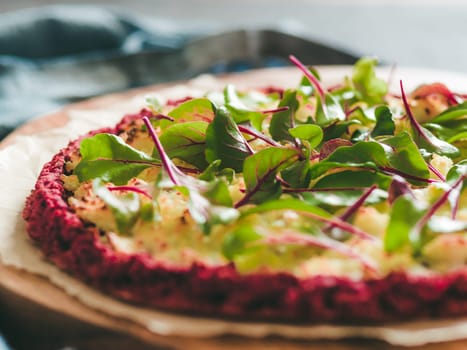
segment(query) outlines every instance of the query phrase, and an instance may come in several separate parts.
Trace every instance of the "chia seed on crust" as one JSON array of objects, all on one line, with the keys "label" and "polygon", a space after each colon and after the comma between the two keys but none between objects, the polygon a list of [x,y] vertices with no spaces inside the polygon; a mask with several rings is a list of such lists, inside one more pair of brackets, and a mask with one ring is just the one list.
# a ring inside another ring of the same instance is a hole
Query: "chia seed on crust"
[{"label": "chia seed on crust", "polygon": [[[82,221],[69,207],[66,200],[67,194],[60,179],[68,155],[77,150],[81,139],[72,142],[58,153],[44,167],[38,178],[35,188],[27,199],[23,215],[27,223],[27,232],[48,259],[62,269],[109,295],[134,303],[167,310],[239,319],[321,323],[325,322],[344,323],[363,323],[426,318],[457,317],[467,315],[467,268],[445,274],[435,274],[428,276],[414,276],[404,273],[393,273],[383,278],[357,281],[347,278],[328,276],[319,276],[300,279],[288,273],[263,273],[239,274],[233,264],[215,267],[209,267],[197,262],[190,267],[174,267],[155,262],[149,255],[118,253],[100,242],[98,229]],[[126,116],[115,128],[107,128],[92,132],[88,136],[103,132],[118,134],[127,123],[140,115]]]}]

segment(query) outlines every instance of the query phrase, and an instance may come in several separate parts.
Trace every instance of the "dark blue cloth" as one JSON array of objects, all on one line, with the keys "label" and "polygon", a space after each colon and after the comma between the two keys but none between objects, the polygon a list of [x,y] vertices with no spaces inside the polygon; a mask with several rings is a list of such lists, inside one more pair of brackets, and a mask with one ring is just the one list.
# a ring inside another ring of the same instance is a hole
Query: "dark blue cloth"
[{"label": "dark blue cloth", "polygon": [[[4,136],[16,126],[31,117],[54,109],[66,103],[99,94],[123,89],[148,83],[136,75],[143,73],[130,71],[137,70],[138,60],[134,56],[142,52],[156,52],[162,54],[180,49],[187,41],[201,33],[182,33],[170,31],[157,31],[136,18],[121,11],[88,6],[55,6],[0,15],[0,138]],[[123,60],[124,57],[136,59]]]},{"label": "dark blue cloth", "polygon": [[[266,66],[279,66],[287,64],[286,56],[293,52],[310,64],[348,64],[356,60],[353,56],[304,39],[273,31],[236,31],[207,36],[205,31],[188,28],[185,23],[176,24],[165,19],[149,19],[134,15],[123,9],[73,5],[75,6],[55,6],[9,13],[0,15],[0,139],[26,120],[55,109],[65,104],[97,95],[160,82],[188,78],[203,72],[219,73],[237,71]],[[256,45],[249,45],[248,40],[254,40]],[[250,47],[257,47],[254,53]]]}]

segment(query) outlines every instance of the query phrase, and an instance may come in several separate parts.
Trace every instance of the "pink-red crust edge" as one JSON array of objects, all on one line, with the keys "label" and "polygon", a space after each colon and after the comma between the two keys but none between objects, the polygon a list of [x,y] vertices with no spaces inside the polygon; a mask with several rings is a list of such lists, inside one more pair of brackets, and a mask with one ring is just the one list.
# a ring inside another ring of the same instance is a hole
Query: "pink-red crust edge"
[{"label": "pink-red crust edge", "polygon": [[[168,266],[154,261],[150,256],[142,254],[129,255],[118,253],[100,242],[98,229],[82,222],[66,203],[66,193],[60,178],[63,173],[66,157],[79,147],[79,139],[72,142],[43,167],[34,189],[27,199],[23,213],[28,234],[44,253],[46,257],[62,269],[108,294],[132,302],[168,310],[234,318],[297,322],[310,322],[363,323],[424,318],[458,317],[467,315],[467,268],[444,275],[414,276],[403,273],[393,273],[383,278],[355,281],[347,278],[322,276],[300,279],[286,273],[269,274],[259,273],[240,275],[232,264],[213,268],[198,263],[188,268]],[[92,132],[87,136],[101,132],[119,133],[123,126],[140,115],[127,116],[114,128],[107,128]]]}]

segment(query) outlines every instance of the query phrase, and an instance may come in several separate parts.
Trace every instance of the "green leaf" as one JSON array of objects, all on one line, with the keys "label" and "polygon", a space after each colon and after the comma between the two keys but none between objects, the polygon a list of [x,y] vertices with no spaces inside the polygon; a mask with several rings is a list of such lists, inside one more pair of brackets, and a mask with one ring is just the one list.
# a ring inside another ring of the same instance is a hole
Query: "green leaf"
[{"label": "green leaf", "polygon": [[334,122],[339,121],[344,121],[346,118],[345,112],[337,99],[331,94],[325,92],[324,102],[323,104],[319,96],[317,98],[317,109],[315,119],[317,124],[321,126],[328,126]]},{"label": "green leaf", "polygon": [[262,150],[246,159],[244,163],[243,174],[246,187],[246,193],[243,201],[247,198],[249,202],[258,203],[268,200],[278,198],[281,193],[281,184],[276,180],[276,175],[282,170],[298,159],[298,151],[295,149],[271,147]]},{"label": "green leaf", "polygon": [[[168,113],[168,116],[172,117],[176,123],[182,123],[196,121],[208,121],[214,118],[215,111],[215,107],[209,99],[205,98],[195,98],[187,101],[181,104]],[[162,129],[166,128],[168,126],[174,123],[166,120],[161,120],[160,124]]]},{"label": "green leaf", "polygon": [[467,131],[463,131],[463,132],[458,133],[451,137],[447,140],[449,143],[453,143],[457,141],[463,140],[467,140]]},{"label": "green leaf", "polygon": [[261,131],[261,124],[265,117],[263,113],[251,110],[244,104],[238,94],[233,85],[230,84],[225,87],[224,92],[225,106],[229,111],[233,119],[237,124],[246,122],[251,121],[254,127]]},{"label": "green leaf", "polygon": [[128,192],[123,195],[115,195],[109,190],[107,188],[100,179],[95,179],[93,182],[93,190],[96,195],[100,197],[111,211],[116,221],[117,227],[120,234],[129,234],[132,228],[136,222],[140,214],[140,200],[137,194],[133,192]]},{"label": "green leaf", "polygon": [[261,235],[257,233],[253,227],[249,226],[240,226],[235,230],[226,235],[223,242],[222,247],[222,253],[227,259],[232,261],[236,256],[241,255],[248,253],[257,249],[256,247],[248,247],[249,244],[261,238]]},{"label": "green leaf", "polygon": [[[174,124],[165,129],[163,133],[160,136],[160,140],[167,154],[172,158],[177,158],[195,166],[199,169],[205,169],[208,164],[205,158],[205,154],[206,146],[205,142],[206,138],[206,130],[208,126],[208,123],[201,121],[196,121],[192,122],[187,122],[178,124]],[[153,157],[158,158],[158,151],[154,149]]]},{"label": "green leaf", "polygon": [[296,162],[285,169],[281,173],[281,177],[293,188],[306,188],[309,186],[310,178],[309,170],[311,165],[309,159],[305,159]]},{"label": "green leaf", "polygon": [[421,137],[418,133],[415,133],[414,138],[415,141],[420,148],[423,148],[430,152],[432,152],[452,158],[459,156],[460,152],[456,147],[438,138],[434,135],[427,129],[422,127],[425,137]]},{"label": "green leaf", "polygon": [[445,124],[443,123],[449,122],[456,119],[466,119],[467,115],[467,101],[449,108],[431,120],[430,123]]},{"label": "green leaf", "polygon": [[417,246],[420,242],[410,242],[410,232],[425,212],[425,208],[423,207],[410,195],[404,194],[406,195],[399,196],[394,202],[392,208],[388,225],[386,231],[384,241],[384,247],[387,252],[394,252],[406,246],[410,243]]},{"label": "green leaf", "polygon": [[[308,97],[312,95],[315,90],[314,86],[311,83],[309,79],[305,76],[303,76],[300,81],[298,89],[297,89],[303,96]],[[310,73],[318,80],[320,80],[320,78],[319,74],[317,70],[310,66],[306,67]]]},{"label": "green leaf", "polygon": [[117,161],[106,159],[101,160],[89,160],[91,161],[82,160],[74,170],[74,174],[76,174],[80,181],[86,181],[98,178],[106,182],[110,182],[116,185],[124,185],[131,179],[138,176],[141,172],[150,167],[156,164],[134,164],[123,161]]},{"label": "green leaf", "polygon": [[371,133],[371,137],[375,137],[383,135],[394,135],[395,128],[395,124],[392,117],[392,114],[389,108],[385,106],[380,106],[375,109],[376,124]]},{"label": "green leaf", "polygon": [[203,180],[209,182],[219,178],[224,178],[230,183],[232,182],[235,176],[235,172],[234,170],[230,168],[226,168],[222,169],[220,167],[221,162],[220,160],[216,160],[210,164],[209,165],[198,177],[199,180]]},{"label": "green leaf", "polygon": [[379,143],[372,141],[362,141],[350,146],[343,146],[338,148],[331,154],[326,158],[327,161],[332,162],[346,163],[366,165],[369,163],[372,163],[379,166],[388,166],[389,162],[386,156],[385,149]]},{"label": "green leaf", "polygon": [[162,102],[161,102],[157,96],[146,96],[145,101],[146,104],[149,109],[154,113],[160,113],[163,106]]},{"label": "green leaf", "polygon": [[413,177],[418,177],[424,179],[429,178],[429,171],[426,163],[411,138],[405,131],[395,136],[387,138],[383,140],[384,144],[373,141],[361,141],[351,146],[342,146],[338,148],[326,158],[322,161],[310,167],[310,175],[312,179],[317,179],[330,171],[336,173],[336,169],[355,168],[352,170],[366,170],[370,171],[375,170],[381,171],[398,172],[405,174],[414,181]]},{"label": "green leaf", "polygon": [[369,187],[374,184],[383,189],[387,189],[391,181],[392,177],[375,171],[367,170],[362,170],[357,167],[349,170],[349,168],[341,167],[343,168],[336,168],[337,172],[330,171],[321,176],[321,178],[313,184],[312,188],[316,189],[327,188],[337,188],[335,189],[351,187],[364,188]]},{"label": "green leaf", "polygon": [[375,68],[378,62],[375,58],[364,57],[358,60],[354,66],[352,80],[354,86],[358,94],[358,99],[368,103],[368,104],[372,105],[384,102],[384,98],[388,91],[387,83],[383,80],[376,77]]},{"label": "green leaf", "polygon": [[430,173],[428,167],[418,148],[410,136],[405,130],[395,136],[383,139],[381,142],[392,147],[385,150],[391,166],[396,169],[405,173],[425,179],[429,179]]},{"label": "green leaf", "polygon": [[[436,153],[442,155],[452,158],[458,157],[460,153],[459,149],[445,141],[442,140],[435,136],[431,131],[424,127],[420,125],[416,119],[412,115],[408,121],[410,123],[409,130],[410,130],[414,140],[418,147],[432,153]],[[455,123],[459,120],[452,120],[451,123]],[[411,116],[411,113],[407,115]],[[437,125],[432,123],[431,125]]]},{"label": "green leaf", "polygon": [[425,122],[424,127],[430,131],[437,137],[441,139],[450,143],[454,142],[449,140],[457,135],[462,132],[460,131],[459,131],[454,128],[443,126],[439,124],[431,123],[426,123]]},{"label": "green leaf", "polygon": [[222,108],[218,108],[215,116],[213,120],[209,125],[206,132],[206,160],[210,163],[216,160],[221,160],[220,168],[232,168],[237,172],[241,172],[243,168],[243,163],[246,158],[251,155],[251,151],[247,142],[239,130],[238,127],[226,109]]},{"label": "green leaf", "polygon": [[357,120],[346,120],[342,121],[337,121],[327,126],[323,129],[324,135],[323,139],[326,141],[333,139],[340,138],[342,137],[342,135],[348,132],[349,126],[353,125],[357,125],[361,124],[361,122]]},{"label": "green leaf", "polygon": [[[372,141],[361,141],[351,146],[343,146],[338,148],[326,158],[322,161],[310,167],[310,176],[316,186],[317,181],[321,187],[332,185],[331,180],[342,182],[344,180],[343,175],[335,175],[335,173],[348,170],[359,171],[365,171],[371,173],[378,171],[396,173],[402,176],[406,175],[409,180],[416,183],[429,178],[429,173],[427,165],[417,148],[407,133],[403,132],[395,136],[384,139],[384,144]],[[346,187],[353,183],[353,186],[358,186],[352,180],[356,180],[356,182],[362,184],[366,183],[365,177],[371,178],[385,188],[387,184],[386,177],[379,176],[375,178],[373,175],[367,174],[360,180],[354,177],[359,175],[349,176],[349,183]],[[327,180],[322,178],[330,176]],[[345,174],[352,175],[352,173],[348,172]]]},{"label": "green leaf", "polygon": [[[457,180],[463,176],[467,176],[467,160],[464,160],[452,166],[448,172],[446,178],[447,183],[452,186]],[[455,216],[459,202],[461,194],[467,187],[467,179],[465,179],[462,184],[462,186],[458,186],[452,190],[448,197],[448,201],[451,207],[452,212]]]},{"label": "green leaf", "polygon": [[289,134],[289,129],[294,128],[294,119],[295,113],[299,106],[297,99],[297,92],[294,90],[286,90],[282,99],[280,102],[278,107],[289,107],[289,110],[274,113],[271,120],[269,128],[269,132],[272,138],[277,141],[283,141],[285,140],[294,142],[293,136]]},{"label": "green leaf", "polygon": [[[356,107],[352,108],[352,112],[347,116],[347,119],[354,120],[358,120],[361,124],[366,125],[375,124],[376,120],[375,112],[378,107],[374,108],[375,107],[368,107],[370,108],[364,107],[361,103],[356,105]],[[378,106],[381,107],[385,107],[383,106]]]},{"label": "green leaf", "polygon": [[227,201],[225,193],[222,188],[208,189],[207,192],[202,193],[193,188],[188,188],[187,186],[186,190],[189,196],[188,207],[190,214],[195,221],[201,228],[204,234],[209,234],[213,226],[220,224],[224,225],[235,221],[239,216],[238,210],[221,205],[216,205],[210,202],[207,196],[211,196],[212,200],[223,202]]},{"label": "green leaf", "polygon": [[467,160],[463,160],[458,163],[452,166],[448,172],[446,179],[449,184],[453,184],[456,181],[462,176],[463,176],[467,175]]},{"label": "green leaf", "polygon": [[80,145],[80,152],[83,159],[74,170],[80,181],[85,181],[96,178],[100,178],[105,181],[120,185],[126,184],[130,179],[136,176],[149,167],[159,164],[159,161],[128,145],[118,136],[111,134],[98,134],[89,138],[83,139]]},{"label": "green leaf", "polygon": [[145,161],[152,162],[154,159],[142,152],[128,145],[118,136],[111,134],[102,133],[82,140],[80,146],[80,153],[83,160],[110,159],[118,160],[141,161]]},{"label": "green leaf", "polygon": [[308,124],[304,124],[295,127],[288,130],[290,134],[294,137],[299,139],[308,141],[309,145],[312,149],[316,148],[321,142],[323,138],[323,130],[318,125]]},{"label": "green leaf", "polygon": [[140,215],[139,215],[141,219],[145,222],[159,222],[163,219],[162,218],[160,214],[160,208],[158,203],[156,199],[158,198],[154,199],[150,202],[141,203]]},{"label": "green leaf", "polygon": [[233,206],[232,198],[231,198],[228,186],[226,182],[222,180],[218,180],[210,183],[209,184],[208,188],[204,191],[203,195],[208,198],[211,204],[220,206],[229,207]]}]

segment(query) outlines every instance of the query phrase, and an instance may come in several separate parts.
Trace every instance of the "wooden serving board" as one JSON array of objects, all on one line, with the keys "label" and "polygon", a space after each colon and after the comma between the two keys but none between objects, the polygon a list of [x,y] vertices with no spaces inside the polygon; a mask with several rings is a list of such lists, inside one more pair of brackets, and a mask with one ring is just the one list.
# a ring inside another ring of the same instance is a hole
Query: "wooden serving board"
[{"label": "wooden serving board", "polygon": [[[306,349],[313,350],[323,349],[338,350],[361,350],[378,348],[391,350],[404,349],[378,341],[356,339],[343,341],[297,341],[275,337],[260,339],[254,339],[232,336],[224,336],[209,339],[155,335],[136,323],[109,316],[85,306],[74,298],[52,284],[46,279],[9,266],[0,264],[0,330],[10,337],[16,349],[26,348],[47,349],[69,346],[79,349],[99,349],[103,348],[124,349],[132,348],[145,349],[199,349],[208,350],[221,349],[226,350],[242,348],[256,350],[270,350],[277,349],[300,350]],[[0,148],[13,143],[17,135],[28,135],[65,125],[69,111],[105,108],[117,101],[147,92],[152,92],[169,87],[175,84],[164,84],[101,97],[74,104],[29,122],[15,131],[0,144]],[[219,77],[221,84],[233,83],[239,86],[250,87],[270,85],[279,86],[295,86],[300,76],[296,69],[284,68],[285,69],[261,70]],[[456,350],[467,349],[467,340],[438,344],[410,348],[418,350],[432,350],[437,349]]]}]

